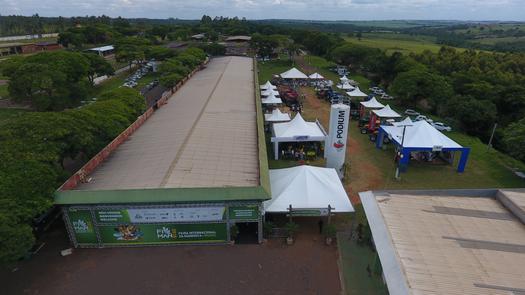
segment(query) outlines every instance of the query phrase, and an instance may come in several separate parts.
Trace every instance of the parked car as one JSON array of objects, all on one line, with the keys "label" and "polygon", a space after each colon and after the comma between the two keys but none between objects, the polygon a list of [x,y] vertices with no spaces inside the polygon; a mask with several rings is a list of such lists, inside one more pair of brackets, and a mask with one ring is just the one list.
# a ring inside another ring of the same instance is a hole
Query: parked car
[{"label": "parked car", "polygon": [[412,109],[406,109],[404,113],[405,115],[412,116],[419,116],[420,114],[420,113]]},{"label": "parked car", "polygon": [[431,125],[435,128],[440,131],[445,131],[449,132],[453,129],[451,127],[441,122],[433,122]]},{"label": "parked car", "polygon": [[425,120],[425,121],[429,119],[424,115],[417,115],[415,119],[412,121],[420,121]]}]

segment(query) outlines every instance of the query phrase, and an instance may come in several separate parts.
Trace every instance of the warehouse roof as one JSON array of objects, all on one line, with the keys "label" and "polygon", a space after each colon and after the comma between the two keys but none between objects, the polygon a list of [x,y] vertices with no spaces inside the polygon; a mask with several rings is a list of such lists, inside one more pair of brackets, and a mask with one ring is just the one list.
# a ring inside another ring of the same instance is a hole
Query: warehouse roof
[{"label": "warehouse roof", "polygon": [[522,294],[525,290],[525,273],[523,269],[525,262],[525,226],[506,203],[510,198],[514,198],[514,204],[522,204],[525,199],[525,190],[506,191],[488,190],[457,190],[453,191],[430,191],[370,192],[360,193],[361,198],[378,252],[390,294]]},{"label": "warehouse roof", "polygon": [[[151,200],[146,196],[145,201],[161,201],[178,200],[189,201],[203,198],[207,200],[239,197],[232,188],[253,188],[261,186],[261,174],[267,173],[267,167],[260,167],[260,142],[258,136],[258,113],[256,109],[255,89],[252,58],[224,57],[212,59],[206,69],[199,71],[170,98],[167,105],[160,108],[125,142],[112,153],[110,157],[91,174],[88,181],[75,188],[74,192],[92,192],[107,191],[100,194],[101,198],[113,198],[115,191],[125,191],[133,201],[142,201],[140,190],[149,189],[149,195],[157,196]],[[269,195],[243,191],[242,198],[252,198],[256,195],[266,199]],[[223,188],[222,193],[210,194],[210,189]],[[59,191],[57,198],[59,202],[61,193],[68,193]],[[199,189],[189,193],[187,189]],[[172,189],[171,194],[163,191]],[[131,194],[129,190],[139,191]],[[182,193],[176,198],[176,192]]]}]

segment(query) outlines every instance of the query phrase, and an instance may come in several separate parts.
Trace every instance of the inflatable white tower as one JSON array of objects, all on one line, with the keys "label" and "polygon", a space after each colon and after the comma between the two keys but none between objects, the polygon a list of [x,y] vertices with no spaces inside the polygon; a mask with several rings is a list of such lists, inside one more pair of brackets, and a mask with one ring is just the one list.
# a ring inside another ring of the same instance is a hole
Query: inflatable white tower
[{"label": "inflatable white tower", "polygon": [[345,162],[345,160],[347,139],[350,109],[350,106],[343,104],[335,104],[331,106],[329,129],[329,133],[325,143],[326,168],[335,168],[341,179],[344,175],[343,167]]}]

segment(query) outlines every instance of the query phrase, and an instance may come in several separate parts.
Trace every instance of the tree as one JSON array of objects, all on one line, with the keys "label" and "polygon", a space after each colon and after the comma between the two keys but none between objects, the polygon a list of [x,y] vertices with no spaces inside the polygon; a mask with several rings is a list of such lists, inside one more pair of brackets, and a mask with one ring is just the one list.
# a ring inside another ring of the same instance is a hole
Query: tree
[{"label": "tree", "polygon": [[62,51],[57,51],[53,52],[45,52],[24,58],[23,60],[16,62],[19,66],[14,72],[10,73],[10,82],[8,88],[11,97],[16,101],[30,101],[39,111],[60,110],[69,107],[77,106],[79,102],[87,97],[88,85],[88,75],[90,67],[90,63],[87,57],[81,53]]},{"label": "tree", "polygon": [[431,72],[419,69],[417,69],[404,72],[399,74],[392,83],[390,89],[396,97],[398,97],[405,106],[415,107],[423,100],[430,105],[431,109],[435,111],[438,105],[444,104],[453,93],[452,88],[445,78],[441,76]]},{"label": "tree", "polygon": [[503,137],[503,141],[505,149],[510,155],[521,161],[525,161],[525,118],[511,124],[504,130]]},{"label": "tree", "polygon": [[145,52],[147,48],[151,43],[150,41],[144,38],[138,37],[125,37],[118,40],[115,45],[116,55],[117,60],[126,61],[129,65],[131,71],[132,63],[142,63],[145,58]]},{"label": "tree", "polygon": [[286,46],[286,49],[285,49],[288,54],[289,60],[292,61],[293,61],[295,56],[299,54],[301,51],[301,49],[299,45],[292,41],[289,41]]},{"label": "tree", "polygon": [[91,53],[87,53],[85,54],[84,54],[88,60],[89,64],[88,74],[88,78],[92,85],[94,85],[94,79],[99,76],[108,75],[113,75],[114,71],[111,65],[102,57],[96,54]]}]

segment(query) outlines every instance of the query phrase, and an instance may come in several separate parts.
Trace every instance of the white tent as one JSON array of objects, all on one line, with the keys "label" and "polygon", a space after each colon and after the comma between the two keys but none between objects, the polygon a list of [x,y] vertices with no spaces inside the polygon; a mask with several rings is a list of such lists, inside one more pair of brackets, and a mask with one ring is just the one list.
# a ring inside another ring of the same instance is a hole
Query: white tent
[{"label": "white tent", "polygon": [[269,89],[267,90],[265,90],[261,91],[261,96],[262,96],[266,97],[271,95],[276,96],[276,97],[280,95],[278,91],[277,90]]},{"label": "white tent", "polygon": [[350,84],[347,81],[346,83],[340,84],[337,85],[337,88],[344,90],[353,90],[356,88]]},{"label": "white tent", "polygon": [[350,82],[349,81],[349,80],[346,76],[345,74],[344,76],[340,78],[340,80],[342,83],[343,84]]},{"label": "white tent", "polygon": [[333,208],[331,212],[354,212],[354,209],[347,195],[335,169],[318,167],[304,165],[290,168],[270,170],[270,179],[272,199],[264,202],[265,212],[287,212],[290,205],[294,208],[299,209],[327,209],[329,205],[332,209]]},{"label": "white tent", "polygon": [[267,90],[271,89],[275,90],[278,88],[269,82],[271,81],[267,81],[266,83],[260,86],[260,89],[263,90]]},{"label": "white tent", "polygon": [[378,117],[383,118],[400,118],[401,116],[396,112],[391,109],[389,105],[388,105],[383,108],[378,110],[373,110],[372,112],[376,114]]},{"label": "white tent", "polygon": [[362,105],[366,108],[377,109],[384,108],[385,106],[379,102],[377,101],[375,97],[373,97],[373,98],[367,101],[361,102],[359,103]]},{"label": "white tent", "polygon": [[262,98],[261,102],[263,103],[261,104],[281,104],[282,102],[281,98],[276,97],[274,94],[271,94],[266,97],[267,98]]},{"label": "white tent", "polygon": [[324,77],[318,73],[316,73],[318,72],[314,73],[310,75],[309,74],[309,79],[324,79]]},{"label": "white tent", "polygon": [[406,117],[405,119],[399,122],[395,122],[394,121],[393,126],[399,127],[407,126],[413,126],[414,124],[414,122],[409,118],[411,117]]},{"label": "white tent", "polygon": [[[438,146],[445,149],[448,148],[461,148],[463,147],[436,129],[427,122],[423,120],[421,121],[413,122],[413,125],[405,127],[405,133],[403,142],[403,146],[407,148],[432,148]],[[403,127],[401,127],[401,121],[393,126],[380,126],[389,136],[400,144],[403,136]]]},{"label": "white tent", "polygon": [[274,123],[272,130],[273,135],[270,141],[274,143],[275,160],[278,160],[278,148],[279,142],[296,142],[319,141],[324,142],[326,138],[327,134],[323,127],[322,127],[318,121],[314,122],[306,122],[299,113],[290,122],[280,123]]},{"label": "white tent", "polygon": [[271,114],[264,114],[265,120],[267,122],[286,122],[291,120],[290,115],[287,113],[283,113],[278,109],[274,109]]},{"label": "white tent", "polygon": [[294,67],[294,68],[291,69],[285,72],[280,74],[281,78],[286,79],[308,79],[308,76],[300,71]]},{"label": "white tent", "polygon": [[360,90],[359,87],[357,87],[353,90],[345,93],[351,97],[367,97],[368,95]]}]

